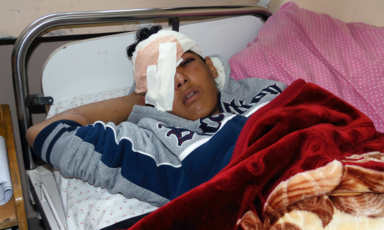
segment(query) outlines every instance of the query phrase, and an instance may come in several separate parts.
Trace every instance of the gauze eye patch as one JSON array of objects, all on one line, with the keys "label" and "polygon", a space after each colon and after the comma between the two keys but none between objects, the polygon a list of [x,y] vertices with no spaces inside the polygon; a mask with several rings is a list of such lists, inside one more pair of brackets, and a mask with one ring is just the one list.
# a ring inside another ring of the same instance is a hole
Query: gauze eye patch
[{"label": "gauze eye patch", "polygon": [[162,30],[143,41],[138,44],[132,58],[134,73],[134,77],[136,85],[135,92],[138,93],[146,93],[146,103],[153,105],[160,111],[171,111],[174,97],[174,78],[177,66],[182,62],[181,56],[187,51],[191,50],[203,57],[201,50],[194,41],[182,34],[174,31],[164,31]]}]

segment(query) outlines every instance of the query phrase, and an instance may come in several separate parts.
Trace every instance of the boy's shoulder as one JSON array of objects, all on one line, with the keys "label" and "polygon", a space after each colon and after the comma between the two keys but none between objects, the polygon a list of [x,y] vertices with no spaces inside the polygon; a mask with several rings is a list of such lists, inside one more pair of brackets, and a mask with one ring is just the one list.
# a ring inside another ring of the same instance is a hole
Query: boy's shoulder
[{"label": "boy's shoulder", "polygon": [[248,116],[253,113],[249,111],[255,111],[255,108],[262,106],[271,101],[284,90],[287,86],[285,83],[277,81],[265,79],[255,78],[250,78],[244,79],[237,81],[233,79],[230,75],[231,72],[229,62],[223,58],[219,56],[220,61],[222,62],[225,70],[225,76],[224,83],[222,89],[220,93],[220,108],[222,112],[232,113],[241,115]]},{"label": "boy's shoulder", "polygon": [[252,94],[260,92],[263,90],[273,86],[281,91],[283,91],[287,86],[285,83],[278,81],[271,80],[251,77],[237,81],[231,77],[231,67],[228,61],[223,57],[219,55],[210,55],[211,59],[216,59],[217,62],[221,62],[219,64],[215,64],[215,67],[218,69],[219,75],[218,79],[216,79],[217,85],[221,93],[222,94],[237,95],[241,95],[241,92],[244,92],[246,94]]}]

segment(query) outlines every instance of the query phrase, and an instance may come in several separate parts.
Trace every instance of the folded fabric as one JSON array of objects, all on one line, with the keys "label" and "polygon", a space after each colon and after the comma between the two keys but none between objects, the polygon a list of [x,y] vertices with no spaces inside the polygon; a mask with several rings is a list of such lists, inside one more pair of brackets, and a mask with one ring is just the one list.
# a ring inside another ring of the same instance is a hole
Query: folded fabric
[{"label": "folded fabric", "polygon": [[10,200],[13,195],[12,183],[10,175],[8,160],[6,145],[5,139],[1,136],[0,137],[0,205],[4,205],[5,204]]}]

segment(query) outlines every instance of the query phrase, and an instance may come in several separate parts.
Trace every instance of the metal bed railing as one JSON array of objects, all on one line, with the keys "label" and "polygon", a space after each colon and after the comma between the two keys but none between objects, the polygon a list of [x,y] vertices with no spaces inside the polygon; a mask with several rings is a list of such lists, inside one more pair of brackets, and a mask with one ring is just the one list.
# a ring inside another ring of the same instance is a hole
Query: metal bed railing
[{"label": "metal bed railing", "polygon": [[27,52],[32,42],[38,37],[48,30],[60,26],[103,24],[143,20],[185,19],[192,19],[204,17],[214,17],[244,15],[257,15],[266,19],[272,14],[263,7],[257,6],[218,6],[216,7],[171,8],[153,9],[119,10],[109,11],[77,12],[51,14],[40,18],[29,25],[21,34],[15,43],[12,55],[12,63],[13,79],[16,101],[18,120],[20,132],[23,156],[26,169],[33,169],[37,166],[30,147],[26,139],[26,131],[31,125],[31,118],[30,109],[27,101],[30,100],[28,92],[26,65],[26,58]]}]

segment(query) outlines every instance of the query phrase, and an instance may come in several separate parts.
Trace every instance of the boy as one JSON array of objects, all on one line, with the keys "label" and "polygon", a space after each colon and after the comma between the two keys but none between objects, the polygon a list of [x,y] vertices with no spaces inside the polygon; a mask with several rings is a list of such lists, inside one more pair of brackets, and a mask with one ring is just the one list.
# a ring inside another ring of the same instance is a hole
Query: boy
[{"label": "boy", "polygon": [[[201,52],[196,43],[179,33],[170,31],[166,32],[153,30],[142,30],[138,35],[138,43],[130,47],[134,68],[136,92],[124,97],[82,106],[59,114],[30,128],[27,133],[27,138],[35,154],[59,170],[64,176],[79,178],[93,185],[105,188],[111,193],[121,193],[128,198],[134,197],[160,207],[180,195],[207,181],[228,164],[238,136],[248,117],[259,108],[275,98],[286,87],[284,83],[260,79],[247,79],[237,82],[230,78],[230,68],[226,60],[219,57],[203,59]],[[217,87],[214,79],[220,79],[225,83]],[[143,106],[149,103],[155,107]]]}]

